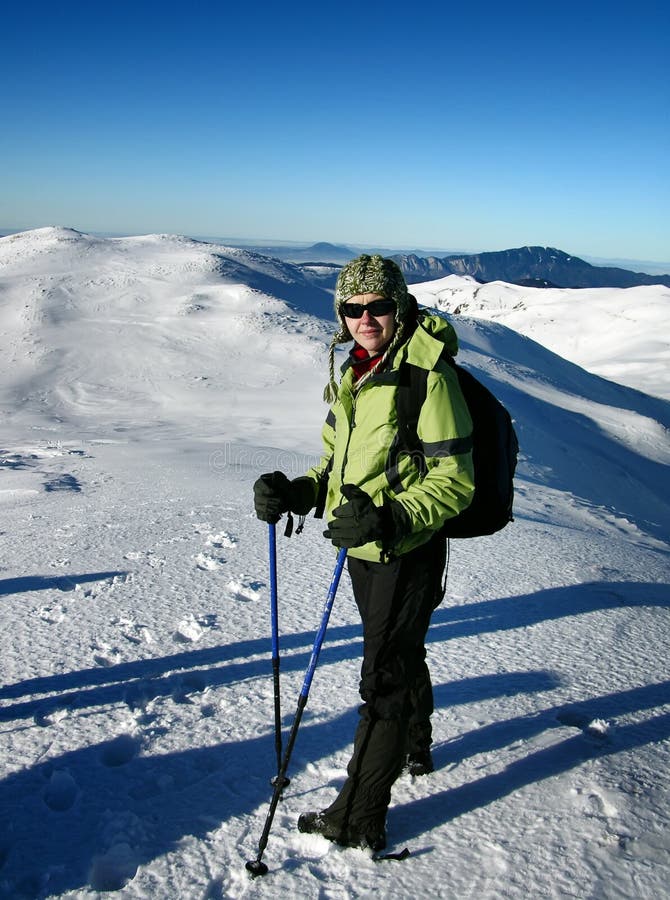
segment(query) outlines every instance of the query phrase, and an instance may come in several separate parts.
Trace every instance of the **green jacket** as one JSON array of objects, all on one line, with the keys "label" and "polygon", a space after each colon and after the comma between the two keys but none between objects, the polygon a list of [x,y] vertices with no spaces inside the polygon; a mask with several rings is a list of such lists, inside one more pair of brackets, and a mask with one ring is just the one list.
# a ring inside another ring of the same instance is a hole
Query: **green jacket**
[{"label": "green jacket", "polygon": [[[392,548],[383,548],[379,542],[350,549],[349,556],[372,561],[382,561],[387,558],[384,549],[398,556],[426,542],[445,522],[468,506],[474,492],[472,453],[472,422],[454,371],[440,356],[445,347],[450,355],[456,355],[458,347],[456,332],[447,321],[435,315],[423,314],[414,333],[397,351],[389,367],[368,379],[358,391],[354,391],[351,363],[345,363],[338,398],[331,407],[322,432],[324,453],[319,463],[306,474],[317,484],[328,474],[325,518],[331,521],[333,509],[344,502],[340,486],[348,483],[356,485],[369,494],[376,505],[381,506],[385,500],[394,500],[403,505],[411,523],[411,532]],[[418,421],[417,432],[423,446],[427,471],[424,478],[408,454],[394,454],[398,439],[396,404],[400,363],[404,360],[428,370],[427,393]]]}]

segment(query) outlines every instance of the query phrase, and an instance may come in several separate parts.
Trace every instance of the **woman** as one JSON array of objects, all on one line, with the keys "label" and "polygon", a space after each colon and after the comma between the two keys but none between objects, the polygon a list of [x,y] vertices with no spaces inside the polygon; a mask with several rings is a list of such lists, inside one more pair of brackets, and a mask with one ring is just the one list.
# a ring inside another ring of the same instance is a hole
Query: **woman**
[{"label": "woman", "polygon": [[[335,546],[348,548],[348,568],[363,625],[364,647],[360,686],[363,703],[346,780],[336,799],[325,811],[304,813],[297,824],[300,832],[317,833],[342,845],[382,850],[386,843],[386,817],[393,783],[406,765],[416,775],[432,772],[431,741],[432,688],[425,660],[425,638],[432,612],[444,595],[442,580],[446,556],[446,539],[439,533],[443,523],[469,506],[474,490],[472,460],[472,423],[454,371],[443,357],[457,353],[457,338],[452,326],[440,317],[420,312],[396,263],[380,256],[363,255],[342,267],[335,290],[335,311],[340,327],[330,346],[330,381],[323,396],[331,405],[322,433],[324,453],[319,463],[305,475],[290,482],[280,471],[261,476],[254,486],[256,514],[265,521],[276,522],[284,511],[302,515],[324,503],[329,527],[324,533]],[[396,398],[407,364],[427,369],[427,394],[418,418],[417,433],[422,444],[421,465],[414,454],[403,451],[402,424],[397,421]],[[354,343],[338,386],[334,371],[334,346],[353,339]]]}]

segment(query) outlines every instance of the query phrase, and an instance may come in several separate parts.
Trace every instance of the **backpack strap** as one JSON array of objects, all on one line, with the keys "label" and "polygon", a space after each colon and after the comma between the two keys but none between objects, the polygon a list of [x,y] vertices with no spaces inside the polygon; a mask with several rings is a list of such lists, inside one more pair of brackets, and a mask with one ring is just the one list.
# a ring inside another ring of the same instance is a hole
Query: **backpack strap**
[{"label": "backpack strap", "polygon": [[418,422],[421,410],[427,395],[427,384],[428,374],[427,370],[407,362],[403,361],[400,366],[399,379],[396,400],[396,410],[398,421],[398,432],[397,445],[395,449],[395,459],[400,451],[411,454],[422,475],[426,472],[425,458],[421,442],[418,436]]},{"label": "backpack strap", "polygon": [[[396,399],[396,407],[398,422],[398,434],[391,453],[391,465],[395,470],[399,453],[409,453],[423,478],[427,473],[424,447],[418,435],[418,422],[422,408],[427,396],[428,370],[404,361],[399,366],[400,374]],[[455,370],[458,376],[460,370],[451,354],[444,348],[440,358]],[[391,471],[391,481],[392,487],[397,482]],[[450,452],[464,452],[468,447],[458,451],[454,449]]]}]

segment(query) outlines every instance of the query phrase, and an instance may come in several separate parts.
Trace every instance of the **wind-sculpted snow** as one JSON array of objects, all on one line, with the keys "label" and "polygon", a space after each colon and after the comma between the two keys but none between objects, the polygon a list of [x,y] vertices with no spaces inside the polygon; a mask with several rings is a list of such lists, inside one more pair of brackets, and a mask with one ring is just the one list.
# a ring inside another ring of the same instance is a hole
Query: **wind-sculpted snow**
[{"label": "wind-sculpted snow", "polygon": [[[0,541],[0,605],[3,629],[0,690],[0,897],[12,898],[243,898],[496,898],[576,897],[661,899],[669,895],[670,611],[668,402],[586,371],[502,323],[454,316],[464,362],[499,394],[513,414],[521,445],[515,522],[493,537],[451,543],[446,599],[434,614],[426,649],[435,687],[434,774],[397,780],[387,824],[391,850],[411,849],[408,860],[383,862],[296,831],[297,817],[330,804],[343,780],[356,722],[362,636],[348,578],[342,580],[266,851],[267,877],[250,881],[244,862],[256,857],[276,770],[268,576],[268,529],[253,514],[252,484],[262,471],[302,474],[318,455],[328,341],[334,326],[296,301],[277,261],[170,236],[104,240],[63,229],[44,229],[0,241]],[[292,720],[336,557],[319,521],[309,517],[303,533],[288,539],[277,529],[283,739]],[[286,298],[242,279],[251,271],[285,285]]]}]

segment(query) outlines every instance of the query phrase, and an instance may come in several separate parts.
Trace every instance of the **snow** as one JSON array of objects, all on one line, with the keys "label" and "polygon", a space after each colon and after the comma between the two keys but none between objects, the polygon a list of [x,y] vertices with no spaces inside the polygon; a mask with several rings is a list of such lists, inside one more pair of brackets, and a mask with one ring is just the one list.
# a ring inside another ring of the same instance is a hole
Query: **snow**
[{"label": "snow", "polygon": [[[251,881],[244,863],[256,857],[271,795],[275,763],[266,527],[252,513],[251,486],[263,471],[303,472],[318,453],[329,336],[324,299],[297,268],[259,256],[169,235],[103,240],[56,227],[0,239],[0,530],[4,548],[0,569],[3,628],[0,699],[0,897],[93,898],[112,891],[122,898],[384,898],[669,897],[670,521],[666,293],[656,290],[537,292],[502,284],[486,285],[487,307],[451,317],[462,341],[462,361],[492,386],[514,415],[521,446],[515,522],[495,537],[452,542],[446,600],[434,615],[427,648],[435,689],[435,773],[397,781],[388,820],[389,850],[411,849],[407,861],[379,861],[296,831],[298,814],[328,805],[343,778],[356,720],[360,627],[347,576],[342,579],[289,768],[290,784],[279,803],[265,854],[269,875]],[[307,519],[304,534],[278,538],[283,723],[286,740],[336,559],[318,521]],[[421,301],[443,304],[452,279],[412,287]],[[458,290],[470,297],[479,287],[460,278]]]},{"label": "snow", "polygon": [[480,285],[471,277],[451,276],[411,288],[421,302],[445,311],[500,322],[531,338],[590,371],[648,393],[670,399],[670,382],[666,376],[670,361],[670,338],[667,327],[670,304],[670,289],[661,285],[623,289],[542,289],[495,282]]}]

